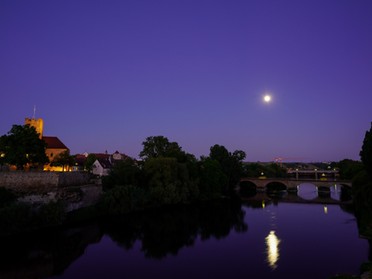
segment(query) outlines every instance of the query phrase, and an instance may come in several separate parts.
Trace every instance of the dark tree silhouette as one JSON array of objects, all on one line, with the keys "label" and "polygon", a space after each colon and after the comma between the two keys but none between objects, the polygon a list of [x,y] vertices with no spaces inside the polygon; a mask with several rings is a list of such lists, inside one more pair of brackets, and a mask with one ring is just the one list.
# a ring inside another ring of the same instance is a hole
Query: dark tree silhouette
[{"label": "dark tree silhouette", "polygon": [[49,161],[45,153],[46,145],[45,141],[39,138],[39,134],[36,132],[35,128],[28,125],[13,125],[12,129],[8,133],[7,135],[3,135],[0,139],[0,152],[4,162],[11,165],[15,165],[17,168],[22,170],[27,165],[34,167],[43,165]]},{"label": "dark tree silhouette", "polygon": [[372,177],[372,124],[371,122],[371,127],[369,131],[366,131],[365,137],[363,143],[360,153],[361,160],[369,176]]},{"label": "dark tree silhouette", "polygon": [[186,161],[186,154],[178,144],[177,142],[170,142],[167,137],[161,136],[151,136],[146,138],[146,139],[143,143],[143,150],[139,153],[140,157],[146,160],[147,159],[163,157],[177,158],[178,161]]}]

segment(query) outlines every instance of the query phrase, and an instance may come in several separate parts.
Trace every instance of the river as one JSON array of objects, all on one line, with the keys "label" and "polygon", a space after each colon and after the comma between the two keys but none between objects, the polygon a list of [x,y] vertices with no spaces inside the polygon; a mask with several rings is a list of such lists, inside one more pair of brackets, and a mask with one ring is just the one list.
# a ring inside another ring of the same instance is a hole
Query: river
[{"label": "river", "polygon": [[0,278],[58,278],[62,279],[83,278],[251,278],[327,278],[337,274],[359,274],[359,269],[362,263],[368,261],[369,253],[369,242],[359,236],[356,220],[348,206],[264,201],[247,201],[242,203],[226,200],[221,202],[213,202],[197,205],[171,207],[144,213],[131,214],[125,217],[56,230],[14,238],[1,239]]}]

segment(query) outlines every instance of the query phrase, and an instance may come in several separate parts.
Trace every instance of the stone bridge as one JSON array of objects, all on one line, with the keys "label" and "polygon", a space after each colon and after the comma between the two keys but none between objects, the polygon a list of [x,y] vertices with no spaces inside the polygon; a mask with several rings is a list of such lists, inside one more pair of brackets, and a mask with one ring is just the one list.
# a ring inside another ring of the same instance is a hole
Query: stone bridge
[{"label": "stone bridge", "polygon": [[335,185],[335,184],[343,186],[352,187],[352,182],[350,181],[335,180],[331,179],[327,180],[315,179],[299,179],[279,178],[242,178],[239,182],[249,182],[249,184],[254,185],[258,191],[265,191],[269,186],[274,184],[277,185],[281,185],[285,186],[286,190],[297,190],[297,186],[306,183],[312,184],[318,187],[331,187]]}]

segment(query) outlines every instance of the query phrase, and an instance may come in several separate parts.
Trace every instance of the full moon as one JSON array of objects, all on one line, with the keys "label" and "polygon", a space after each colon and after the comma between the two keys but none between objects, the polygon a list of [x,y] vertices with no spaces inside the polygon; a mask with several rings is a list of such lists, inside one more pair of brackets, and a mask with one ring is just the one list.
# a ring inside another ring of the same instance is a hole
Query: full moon
[{"label": "full moon", "polygon": [[269,95],[265,95],[263,99],[265,103],[266,102],[267,103],[271,102],[271,96]]}]

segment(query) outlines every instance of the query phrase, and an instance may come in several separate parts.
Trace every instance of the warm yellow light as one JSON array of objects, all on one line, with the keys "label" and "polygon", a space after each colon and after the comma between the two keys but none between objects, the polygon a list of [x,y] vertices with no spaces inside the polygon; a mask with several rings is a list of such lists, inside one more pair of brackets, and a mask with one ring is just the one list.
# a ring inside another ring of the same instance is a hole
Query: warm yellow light
[{"label": "warm yellow light", "polygon": [[327,214],[328,213],[328,209],[326,205],[324,207],[324,213]]},{"label": "warm yellow light", "polygon": [[265,200],[262,200],[262,208],[265,208]]},{"label": "warm yellow light", "polygon": [[272,269],[276,269],[277,268],[277,264],[276,264],[279,259],[279,249],[280,239],[275,235],[275,231],[270,231],[269,235],[265,238],[265,242],[267,247],[266,249],[267,257],[267,261],[269,265]]}]

